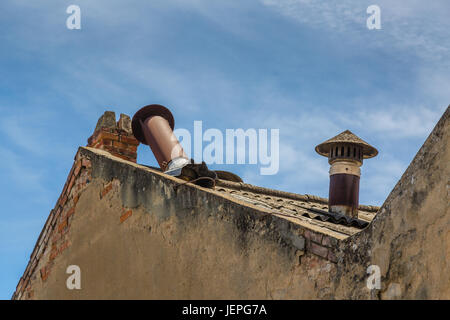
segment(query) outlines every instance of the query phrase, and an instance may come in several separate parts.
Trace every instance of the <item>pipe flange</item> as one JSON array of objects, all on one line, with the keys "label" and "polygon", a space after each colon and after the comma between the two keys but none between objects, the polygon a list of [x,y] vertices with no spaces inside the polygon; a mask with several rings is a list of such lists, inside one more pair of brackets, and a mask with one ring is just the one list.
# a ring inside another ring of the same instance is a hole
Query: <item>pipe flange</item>
[{"label": "pipe flange", "polygon": [[132,129],[134,137],[143,144],[148,145],[145,138],[143,131],[142,132],[141,122],[143,122],[148,118],[154,116],[161,116],[167,120],[172,130],[174,129],[174,118],[171,112],[165,107],[161,105],[157,104],[152,104],[144,107],[137,111],[133,117],[132,122]]}]

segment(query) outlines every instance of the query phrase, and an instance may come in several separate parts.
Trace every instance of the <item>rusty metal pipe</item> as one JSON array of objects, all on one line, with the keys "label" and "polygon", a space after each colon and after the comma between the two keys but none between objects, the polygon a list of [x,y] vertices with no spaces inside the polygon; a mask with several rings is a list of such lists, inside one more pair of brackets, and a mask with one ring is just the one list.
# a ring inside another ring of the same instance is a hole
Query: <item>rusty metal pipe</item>
[{"label": "rusty metal pipe", "polygon": [[174,121],[172,114],[168,109],[160,105],[149,105],[142,108],[133,116],[132,125],[133,133],[138,140],[142,143],[149,145],[161,169],[164,171],[170,170],[183,165],[189,162],[188,158],[181,145],[173,133]]},{"label": "rusty metal pipe", "polygon": [[360,177],[354,175],[348,174],[335,174],[330,176],[329,197],[329,207],[331,212],[339,213],[354,218],[358,218],[359,194],[359,187]]},{"label": "rusty metal pipe", "polygon": [[360,167],[361,163],[357,161],[337,159],[332,162],[330,170],[329,204],[329,208],[331,212],[339,213],[354,218],[358,218],[359,194],[359,185],[361,172]]}]

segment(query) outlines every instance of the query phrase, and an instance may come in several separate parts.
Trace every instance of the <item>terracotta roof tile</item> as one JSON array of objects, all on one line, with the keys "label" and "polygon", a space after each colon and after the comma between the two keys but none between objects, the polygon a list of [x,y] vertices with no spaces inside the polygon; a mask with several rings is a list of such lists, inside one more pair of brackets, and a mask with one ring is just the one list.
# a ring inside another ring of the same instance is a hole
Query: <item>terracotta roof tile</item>
[{"label": "terracotta roof tile", "polygon": [[326,230],[341,234],[341,238],[349,236],[357,233],[369,223],[371,222],[379,208],[372,206],[359,206],[359,212],[358,219],[350,219],[342,215],[334,214],[328,212],[328,203],[327,199],[315,196],[294,194],[286,192],[259,187],[243,183],[238,183],[220,180],[217,183],[216,191],[236,199],[254,206],[261,207],[276,214],[292,218],[303,222],[302,224],[318,226]]}]

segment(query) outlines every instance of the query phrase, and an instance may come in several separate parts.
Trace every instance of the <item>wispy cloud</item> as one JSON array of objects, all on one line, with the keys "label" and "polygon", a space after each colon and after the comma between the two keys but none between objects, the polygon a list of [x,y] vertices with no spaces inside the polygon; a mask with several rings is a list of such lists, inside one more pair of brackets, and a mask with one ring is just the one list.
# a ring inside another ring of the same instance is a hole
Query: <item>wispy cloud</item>
[{"label": "wispy cloud", "polygon": [[[343,33],[356,42],[364,40],[364,46],[368,48],[373,47],[393,48],[405,50],[414,50],[414,53],[430,61],[438,61],[448,65],[448,56],[450,52],[450,22],[446,13],[450,12],[450,3],[446,1],[440,1],[426,2],[418,0],[393,1],[385,0],[372,1],[334,0],[330,1],[312,0],[260,0],[263,4],[276,10],[281,14],[305,25],[315,28],[323,29],[329,32]],[[376,31],[369,31],[366,27],[366,20],[369,15],[366,12],[367,6],[375,4],[381,7],[382,29],[377,36]]]},{"label": "wispy cloud", "polygon": [[49,109],[38,109],[40,110],[29,111],[25,113],[21,112],[12,113],[11,110],[0,119],[0,131],[3,135],[3,142],[13,146],[16,150],[20,150],[26,154],[28,158],[36,157],[42,157],[46,155],[65,154],[65,155],[74,153],[69,147],[58,141],[55,141],[55,135],[50,134],[48,131],[51,122],[54,117]]},{"label": "wispy cloud", "polygon": [[[365,108],[359,108],[359,103],[344,112],[342,109],[331,110],[325,107],[314,107],[307,104],[293,100],[286,96],[282,97],[277,92],[268,90],[254,98],[261,112],[250,120],[249,126],[280,129],[280,170],[276,177],[276,188],[293,192],[317,194],[324,197],[328,197],[328,174],[329,166],[327,161],[315,153],[314,148],[317,144],[345,130],[349,129],[379,149],[381,154],[375,159],[370,160],[364,164],[361,188],[361,202],[381,205],[407,167],[412,158],[435,125],[446,107],[434,108],[417,105],[406,106],[400,105],[389,105],[383,108],[377,108],[378,101],[366,102]],[[250,183],[274,187],[271,179],[256,175],[257,170],[249,167],[244,174],[244,179]],[[398,152],[398,146],[411,146],[413,140],[416,147],[407,149],[407,152]],[[291,113],[279,112],[275,105],[287,106]]]},{"label": "wispy cloud", "polygon": [[[91,133],[100,114],[107,109],[132,115],[139,107],[149,103],[163,103],[175,114],[177,127],[187,127],[195,120],[203,120],[206,128],[280,128],[280,172],[274,176],[260,176],[257,166],[234,166],[247,182],[276,189],[327,196],[329,166],[326,159],[315,154],[314,146],[348,128],[380,149],[380,156],[364,164],[361,186],[361,203],[381,204],[450,101],[449,42],[450,37],[449,2],[442,0],[375,1],[382,9],[382,31],[369,31],[366,27],[367,9],[372,0],[263,0],[257,1],[157,0],[144,2],[140,0],[78,0],[82,13],[82,30],[72,32],[65,28],[66,9],[70,2],[56,1],[3,0],[0,15],[0,67],[3,76],[0,80],[0,143],[2,184],[0,190],[8,198],[22,197],[27,201],[5,201],[4,212],[14,212],[7,227],[17,231],[17,236],[29,235],[29,227],[21,234],[17,225],[31,216],[44,220],[63,185],[78,145],[83,144]],[[16,265],[25,265],[28,257],[23,255],[21,244],[17,244],[18,253],[0,247]],[[141,163],[155,163],[149,147],[141,146],[138,153]],[[15,283],[0,289],[0,296],[9,298]]]},{"label": "wispy cloud", "polygon": [[386,138],[398,140],[404,138],[424,138],[430,133],[444,111],[445,107],[437,109],[423,106],[393,106],[381,109],[375,109],[363,111],[359,111],[350,118],[337,115],[343,123],[362,129],[367,132],[384,136]]},{"label": "wispy cloud", "polygon": [[38,170],[35,168],[30,168],[21,156],[8,149],[0,147],[0,151],[3,159],[3,163],[1,171],[4,178],[3,182],[4,186],[9,185],[9,188],[15,188],[19,190],[24,194],[32,195],[29,199],[39,203],[50,203],[50,198],[49,200],[50,193],[45,186],[44,178],[45,174],[44,170]]}]

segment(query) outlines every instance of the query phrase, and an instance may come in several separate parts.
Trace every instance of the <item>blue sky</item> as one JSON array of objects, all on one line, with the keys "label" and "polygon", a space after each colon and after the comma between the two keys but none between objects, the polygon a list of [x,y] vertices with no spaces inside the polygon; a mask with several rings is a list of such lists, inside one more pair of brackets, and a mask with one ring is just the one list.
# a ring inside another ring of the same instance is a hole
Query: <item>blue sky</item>
[{"label": "blue sky", "polygon": [[[228,1],[223,0],[107,1],[95,0],[47,1],[1,0],[0,7],[0,152],[2,156],[0,191],[3,208],[0,213],[0,299],[9,299],[27,263],[37,237],[64,184],[78,146],[84,146],[100,115],[106,110],[133,115],[138,108],[151,103],[162,103],[173,112],[177,127],[192,130],[194,120],[203,120],[203,128],[280,128],[280,172],[273,176],[261,176],[257,165],[212,166],[238,173],[249,183],[299,193],[328,197],[328,165],[326,159],[314,153],[314,146],[348,128],[379,149],[379,156],[365,162],[362,171],[360,203],[381,205],[450,102],[450,3],[446,0],[422,1],[417,0],[381,1],[255,0]],[[372,4],[380,5],[382,30],[367,30],[367,7]],[[66,9],[71,3],[81,7],[81,30],[68,30]],[[147,146],[139,146],[138,162],[153,165],[157,164]]]}]

